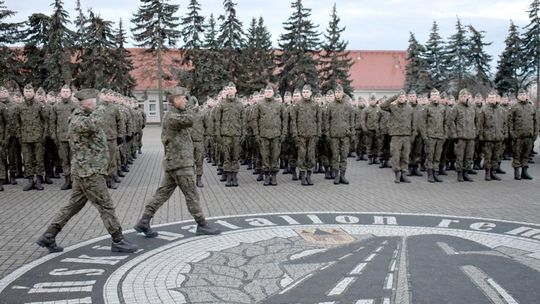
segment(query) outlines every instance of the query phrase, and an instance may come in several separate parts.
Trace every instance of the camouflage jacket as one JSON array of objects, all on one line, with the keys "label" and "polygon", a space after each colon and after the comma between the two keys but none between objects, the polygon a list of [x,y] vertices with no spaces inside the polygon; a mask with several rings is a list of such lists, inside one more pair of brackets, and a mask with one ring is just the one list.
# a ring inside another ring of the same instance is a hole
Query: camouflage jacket
[{"label": "camouflage jacket", "polygon": [[18,105],[13,102],[9,102],[7,103],[6,104],[6,108],[4,113],[4,117],[6,124],[6,134],[7,138],[13,137],[20,138],[20,125],[17,115],[18,117]]},{"label": "camouflage jacket", "polygon": [[409,104],[405,103],[402,104],[398,103],[392,103],[392,97],[382,103],[380,106],[381,110],[389,112],[388,123],[388,130],[390,136],[410,136],[414,135],[416,130],[417,130],[416,123],[413,116],[413,109]]},{"label": "camouflage jacket", "polygon": [[288,121],[287,116],[287,112],[284,105],[271,98],[269,101],[266,99],[258,103],[254,110],[254,118],[253,131],[255,136],[259,136],[262,138],[273,139],[279,137],[286,136],[288,131],[287,126]]},{"label": "camouflage jacket", "polygon": [[47,103],[43,103],[43,109],[44,129],[44,136],[54,138],[54,133],[52,133],[53,129],[52,127],[54,115],[53,114],[53,105]]},{"label": "camouflage jacket", "polygon": [[381,113],[379,107],[376,105],[370,105],[363,110],[360,119],[360,124],[363,131],[377,131]]},{"label": "camouflage jacket", "polygon": [[478,131],[479,135],[479,139],[485,141],[503,141],[507,136],[507,131],[508,133],[506,114],[504,110],[501,106],[497,105],[485,104],[479,113],[477,121],[478,121],[477,125],[479,129]]},{"label": "camouflage jacket", "polygon": [[416,128],[416,129],[413,133],[413,135],[418,136],[416,135],[421,135],[421,128],[423,117],[423,106],[422,106],[418,104],[411,104],[411,106],[413,110],[413,114],[414,124]]},{"label": "camouflage jacket", "polygon": [[451,138],[456,139],[469,139],[467,140],[475,139],[477,134],[476,127],[476,119],[475,117],[476,113],[475,106],[471,105],[467,103],[457,103],[452,109],[449,115],[448,119],[448,123],[449,133],[451,134]]},{"label": "camouflage jacket", "polygon": [[84,111],[83,109],[76,109],[71,116],[68,127],[69,141],[70,148],[72,152],[71,167],[71,174],[80,177],[88,177],[95,174],[106,175],[109,159],[107,139],[102,127],[102,117],[103,113],[99,109],[93,112]]},{"label": "camouflage jacket", "polygon": [[1,146],[3,141],[8,139],[7,128],[7,118],[6,120],[7,114],[7,106],[4,102],[0,102],[0,149],[2,148]]},{"label": "camouflage jacket", "polygon": [[123,137],[126,132],[126,125],[123,119],[123,116],[118,106],[112,103],[107,102],[103,102],[100,106],[103,110],[103,123],[102,127],[104,130],[108,141],[115,140],[119,137]]},{"label": "camouflage jacket", "polygon": [[311,137],[315,136],[320,137],[321,135],[322,115],[320,108],[316,103],[311,100],[305,101],[305,100],[300,102],[293,108],[291,118],[290,128],[291,128],[290,132],[293,137]]},{"label": "camouflage jacket", "polygon": [[243,111],[244,111],[242,103],[235,98],[231,100],[228,99],[224,101],[217,107],[216,112],[216,123],[215,128],[216,136],[237,136],[239,137],[243,135],[242,125],[243,119]]},{"label": "camouflage jacket", "polygon": [[251,105],[250,105],[244,108],[243,122],[243,126],[244,134],[246,136],[253,136],[253,125],[251,119],[252,114],[253,110],[253,106]]},{"label": "camouflage jacket", "polygon": [[350,137],[350,136],[355,134],[354,112],[351,105],[347,102],[343,101],[338,101],[336,100],[328,105],[328,116],[327,116],[329,131],[329,136],[332,138]]},{"label": "camouflage jacket", "polygon": [[213,136],[214,134],[214,121],[212,117],[212,112],[213,108],[207,108],[204,112],[204,121],[203,119],[204,127],[204,135],[207,136]]},{"label": "camouflage jacket", "polygon": [[423,108],[422,114],[422,118],[421,122],[420,127],[422,138],[426,139],[430,138],[437,139],[446,139],[446,129],[445,114],[446,116],[445,106],[441,104],[430,103]]},{"label": "camouflage jacket", "polygon": [[191,110],[189,114],[193,115],[193,124],[190,130],[191,137],[193,142],[200,142],[204,141],[204,114],[202,111],[198,110]]},{"label": "camouflage jacket", "polygon": [[508,114],[508,120],[510,136],[513,138],[530,138],[528,137],[536,138],[538,130],[536,112],[534,106],[528,102],[518,102],[512,106]]},{"label": "camouflage jacket", "polygon": [[193,154],[194,148],[189,129],[193,126],[193,115],[186,111],[181,111],[174,107],[170,107],[163,117],[161,138],[165,153],[163,162],[163,166],[166,172],[183,168],[193,167],[194,163],[194,156]]},{"label": "camouflage jacket", "polygon": [[74,110],[78,108],[78,105],[70,99],[66,101],[63,100],[54,104],[51,115],[51,120],[50,131],[54,138],[55,136],[57,141],[64,142],[69,142],[69,136],[68,129],[69,121],[68,123],[69,118],[74,111]]},{"label": "camouflage jacket", "polygon": [[378,124],[378,130],[377,134],[380,135],[388,135],[389,133],[389,121],[390,113],[386,111],[381,111],[380,116],[380,118]]},{"label": "camouflage jacket", "polygon": [[44,132],[45,124],[44,109],[42,104],[33,99],[31,100],[26,100],[18,105],[17,114],[18,112],[18,119],[20,127],[21,137],[21,143],[31,143],[42,142],[44,139]]},{"label": "camouflage jacket", "polygon": [[354,109],[355,115],[355,119],[354,117],[355,123],[355,129],[357,130],[357,134],[358,133],[362,131],[361,120],[362,115],[365,108],[364,106],[356,106]]}]

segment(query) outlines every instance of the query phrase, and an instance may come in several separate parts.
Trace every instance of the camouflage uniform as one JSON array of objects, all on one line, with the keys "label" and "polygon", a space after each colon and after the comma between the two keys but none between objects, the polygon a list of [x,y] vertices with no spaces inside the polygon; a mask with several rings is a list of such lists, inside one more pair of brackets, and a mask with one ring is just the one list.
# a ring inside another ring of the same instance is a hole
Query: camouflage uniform
[{"label": "camouflage uniform", "polygon": [[204,148],[204,131],[204,112],[200,111],[199,107],[195,107],[191,112],[193,116],[193,125],[190,130],[190,132],[194,148],[195,173],[198,179],[203,175],[203,163],[205,151]]},{"label": "camouflage uniform", "polygon": [[330,137],[332,150],[332,166],[334,171],[335,177],[334,183],[344,180],[347,184],[345,177],[347,166],[347,159],[350,149],[350,136],[355,134],[354,112],[350,104],[345,99],[339,100],[336,97],[336,100],[328,105],[328,114],[327,118],[328,122],[328,132]]},{"label": "camouflage uniform", "polygon": [[297,144],[298,152],[297,163],[302,181],[302,185],[312,185],[311,178],[312,171],[315,168],[316,162],[315,154],[318,141],[321,135],[322,115],[319,105],[314,102],[310,99],[308,100],[304,99],[295,105],[291,113],[290,133],[293,139]]},{"label": "camouflage uniform", "polygon": [[472,180],[468,177],[468,173],[472,168],[472,164],[474,153],[474,145],[477,132],[476,133],[475,107],[466,102],[464,103],[458,102],[452,109],[448,121],[448,125],[451,138],[455,140],[456,169],[458,172],[458,179],[461,173],[465,180]]},{"label": "camouflage uniform", "polygon": [[51,132],[53,139],[57,144],[63,172],[66,177],[69,177],[71,169],[70,170],[71,152],[69,142],[69,135],[68,131],[69,125],[69,118],[74,110],[78,108],[78,105],[69,98],[68,98],[54,104],[52,109],[51,128]]},{"label": "camouflage uniform", "polygon": [[265,185],[273,184],[277,184],[276,175],[279,170],[279,157],[281,150],[281,142],[284,140],[287,133],[287,112],[284,105],[277,101],[273,98],[266,98],[257,104],[254,113],[254,120],[253,131],[259,143],[262,160],[262,168],[263,172],[266,176]]},{"label": "camouflage uniform", "polygon": [[498,167],[500,158],[504,147],[503,142],[507,135],[508,130],[506,116],[504,109],[499,104],[485,104],[479,114],[478,119],[478,129],[479,139],[482,143],[484,155],[484,167],[486,171],[486,179],[490,180],[493,178],[498,179],[495,175],[495,171]]},{"label": "camouflage uniform", "polygon": [[217,107],[216,118],[216,123],[215,127],[217,136],[220,140],[223,156],[223,170],[226,176],[227,180],[226,186],[237,186],[237,174],[239,170],[240,140],[243,134],[242,126],[244,111],[242,103],[236,98],[227,98]]},{"label": "camouflage uniform", "polygon": [[43,105],[33,99],[26,100],[17,107],[18,118],[21,131],[21,136],[22,152],[24,160],[25,176],[30,181],[35,176],[40,180],[44,170],[43,147],[44,139],[45,121]]},{"label": "camouflage uniform", "polygon": [[140,122],[138,130],[137,129],[138,134],[137,141],[137,145],[138,153],[141,154],[142,154],[142,145],[143,147],[142,141],[143,135],[143,131],[146,125],[146,114],[142,108],[137,108],[137,110],[136,110],[139,116]]},{"label": "camouflage uniform", "polygon": [[379,128],[379,123],[381,115],[379,107],[376,104],[367,106],[362,112],[362,114],[358,122],[359,122],[363,131],[366,136],[366,143],[368,156],[369,160],[369,164],[378,164],[379,162],[377,158],[379,151],[379,147],[378,143],[381,142],[378,140]]},{"label": "camouflage uniform", "polygon": [[365,156],[367,153],[367,148],[366,141],[367,135],[364,131],[361,124],[361,118],[366,107],[362,103],[355,108],[355,120],[356,142],[355,151],[357,155],[356,161],[365,160]]},{"label": "camouflage uniform", "polygon": [[475,149],[473,161],[473,169],[475,170],[479,170],[481,169],[480,165],[482,160],[483,147],[483,143],[481,139],[480,140],[480,136],[479,131],[480,133],[479,121],[478,119],[480,116],[483,108],[482,103],[475,103],[475,104],[476,125],[477,135],[475,139]]},{"label": "camouflage uniform", "polygon": [[203,123],[204,125],[205,147],[206,154],[208,158],[208,162],[212,161],[214,157],[214,139],[213,141],[214,128],[213,121],[211,113],[213,108],[205,108],[204,115]]},{"label": "camouflage uniform", "polygon": [[[388,164],[391,154],[390,148],[391,138],[389,134],[389,121],[390,113],[386,111],[381,111],[379,116],[378,129],[376,140],[376,145],[380,162],[379,168],[387,168],[392,166]],[[374,163],[377,163],[376,159],[374,159]]]},{"label": "camouflage uniform", "polygon": [[3,187],[4,181],[8,179],[6,164],[7,164],[6,153],[6,149],[8,145],[7,140],[7,134],[6,130],[7,128],[7,124],[5,119],[7,110],[7,106],[4,102],[0,101],[0,191],[3,191]]},{"label": "camouflage uniform", "polygon": [[146,204],[144,213],[151,218],[157,211],[172,195],[178,186],[185,197],[187,206],[190,213],[198,223],[204,222],[205,218],[199,202],[199,195],[193,177],[194,158],[193,155],[194,148],[189,129],[193,126],[193,115],[185,110],[180,110],[172,105],[163,117],[161,138],[165,151],[163,165],[165,172],[160,185],[150,201]]},{"label": "camouflage uniform", "polygon": [[321,108],[322,125],[321,123],[321,136],[318,143],[318,154],[320,159],[320,163],[324,166],[325,170],[325,179],[332,179],[332,175],[333,171],[331,162],[332,158],[331,141],[329,135],[328,115],[329,113],[328,104],[324,103],[320,108]]},{"label": "camouflage uniform", "polygon": [[512,164],[513,168],[520,168],[524,171],[523,175],[527,174],[529,155],[532,149],[534,141],[538,135],[537,115],[534,106],[527,101],[519,101],[511,107],[508,116],[509,132],[510,136],[514,141],[513,160]]},{"label": "camouflage uniform", "polygon": [[219,133],[218,126],[219,126],[217,118],[218,109],[220,105],[220,104],[224,102],[222,100],[221,103],[212,109],[211,114],[213,122],[213,128],[214,134],[213,132],[214,150],[214,162],[218,167],[218,175],[223,169],[223,156],[221,139],[219,137]]},{"label": "camouflage uniform", "polygon": [[388,123],[389,131],[391,138],[390,148],[392,156],[392,168],[396,175],[396,182],[408,182],[408,180],[405,176],[408,169],[411,145],[415,130],[417,131],[416,122],[413,116],[413,109],[409,104],[396,102],[395,104],[392,104],[392,99],[389,99],[380,104],[380,108],[389,113]]},{"label": "camouflage uniform", "polygon": [[22,174],[22,158],[21,156],[22,152],[20,140],[20,124],[17,113],[18,105],[14,102],[8,102],[5,109],[4,116],[6,124],[6,133],[8,160],[8,168],[10,177],[10,181],[12,185],[16,185],[17,183],[15,178],[17,174]]},{"label": "camouflage uniform", "polygon": [[432,101],[431,103],[425,106],[422,113],[421,128],[421,135],[425,144],[426,160],[426,166],[428,173],[428,182],[442,181],[438,177],[438,167],[439,169],[441,155],[446,136],[446,124],[445,117],[446,113],[444,105]]},{"label": "camouflage uniform", "polygon": [[103,116],[102,120],[108,146],[108,159],[109,161],[107,171],[107,176],[109,177],[108,186],[114,188],[114,181],[109,179],[117,175],[118,169],[118,164],[117,162],[119,150],[118,145],[122,143],[126,133],[126,125],[120,108],[116,104],[103,100],[100,106]]},{"label": "camouflage uniform", "polygon": [[413,110],[413,119],[415,120],[415,124],[418,129],[413,132],[413,140],[411,144],[411,149],[409,161],[409,176],[413,175],[416,176],[422,176],[418,169],[421,161],[424,143],[421,133],[421,128],[423,116],[423,106],[416,103],[410,103]]}]

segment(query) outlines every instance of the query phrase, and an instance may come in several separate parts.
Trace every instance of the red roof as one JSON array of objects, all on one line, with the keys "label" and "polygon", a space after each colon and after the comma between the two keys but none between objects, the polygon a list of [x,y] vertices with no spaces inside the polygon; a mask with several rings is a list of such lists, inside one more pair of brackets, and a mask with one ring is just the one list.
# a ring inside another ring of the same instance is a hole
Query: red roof
[{"label": "red roof", "polygon": [[[354,65],[351,68],[352,87],[357,90],[398,90],[403,88],[405,80],[406,51],[372,51],[354,50],[349,52]],[[134,68],[131,74],[136,81],[136,85],[135,90],[144,90],[157,89],[157,69],[155,55],[146,53],[144,49],[137,48],[128,49],[131,52]],[[181,57],[179,50],[170,50],[163,53],[163,62],[166,67],[173,66],[180,67]],[[167,80],[164,81],[163,88],[169,88],[175,86],[177,82],[173,79],[172,75],[167,74],[168,67],[165,70]]]}]

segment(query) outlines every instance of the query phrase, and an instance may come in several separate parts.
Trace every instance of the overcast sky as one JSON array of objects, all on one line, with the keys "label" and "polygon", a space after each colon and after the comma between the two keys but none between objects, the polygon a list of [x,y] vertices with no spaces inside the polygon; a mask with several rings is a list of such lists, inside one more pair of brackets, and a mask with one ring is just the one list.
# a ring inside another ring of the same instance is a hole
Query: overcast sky
[{"label": "overcast sky", "polygon": [[[486,31],[486,40],[494,44],[488,48],[488,52],[494,56],[494,65],[504,47],[504,40],[511,20],[522,27],[528,24],[527,10],[532,0],[448,0],[444,1],[426,0],[387,0],[383,1],[353,0],[317,1],[313,0],[304,0],[304,5],[312,10],[312,19],[319,27],[319,31],[324,31],[328,25],[330,12],[334,1],[337,5],[338,13],[346,30],[343,37],[349,41],[349,49],[364,50],[405,50],[408,44],[409,32],[414,32],[421,43],[427,40],[434,19],[439,23],[441,36],[448,37],[454,33],[456,20],[458,15],[464,25],[472,24],[477,29]],[[275,46],[282,29],[282,23],[288,18],[292,11],[290,7],[291,0],[236,0],[238,15],[246,29],[252,17],[263,16],[272,34]],[[140,2],[136,0],[81,0],[83,9],[90,8],[104,18],[116,22],[121,18],[131,28],[130,20],[132,13],[136,11]],[[33,12],[51,13],[50,0],[6,0],[6,7],[18,12],[12,21],[24,21]],[[203,16],[209,16],[212,12],[216,17],[223,12],[222,0],[200,0]],[[75,0],[64,0],[65,7],[73,21],[74,17]],[[169,2],[180,4],[179,16],[185,15],[188,0],[172,0]]]}]

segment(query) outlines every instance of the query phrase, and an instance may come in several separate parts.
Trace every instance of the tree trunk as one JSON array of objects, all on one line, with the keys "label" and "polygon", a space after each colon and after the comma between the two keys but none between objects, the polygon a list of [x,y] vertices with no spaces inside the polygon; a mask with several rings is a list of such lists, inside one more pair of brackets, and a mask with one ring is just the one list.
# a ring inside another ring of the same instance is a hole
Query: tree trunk
[{"label": "tree trunk", "polygon": [[160,116],[160,122],[162,121],[164,112],[164,108],[162,92],[163,69],[162,62],[162,51],[161,47],[158,47],[157,52],[157,56],[158,76],[158,109]]}]

